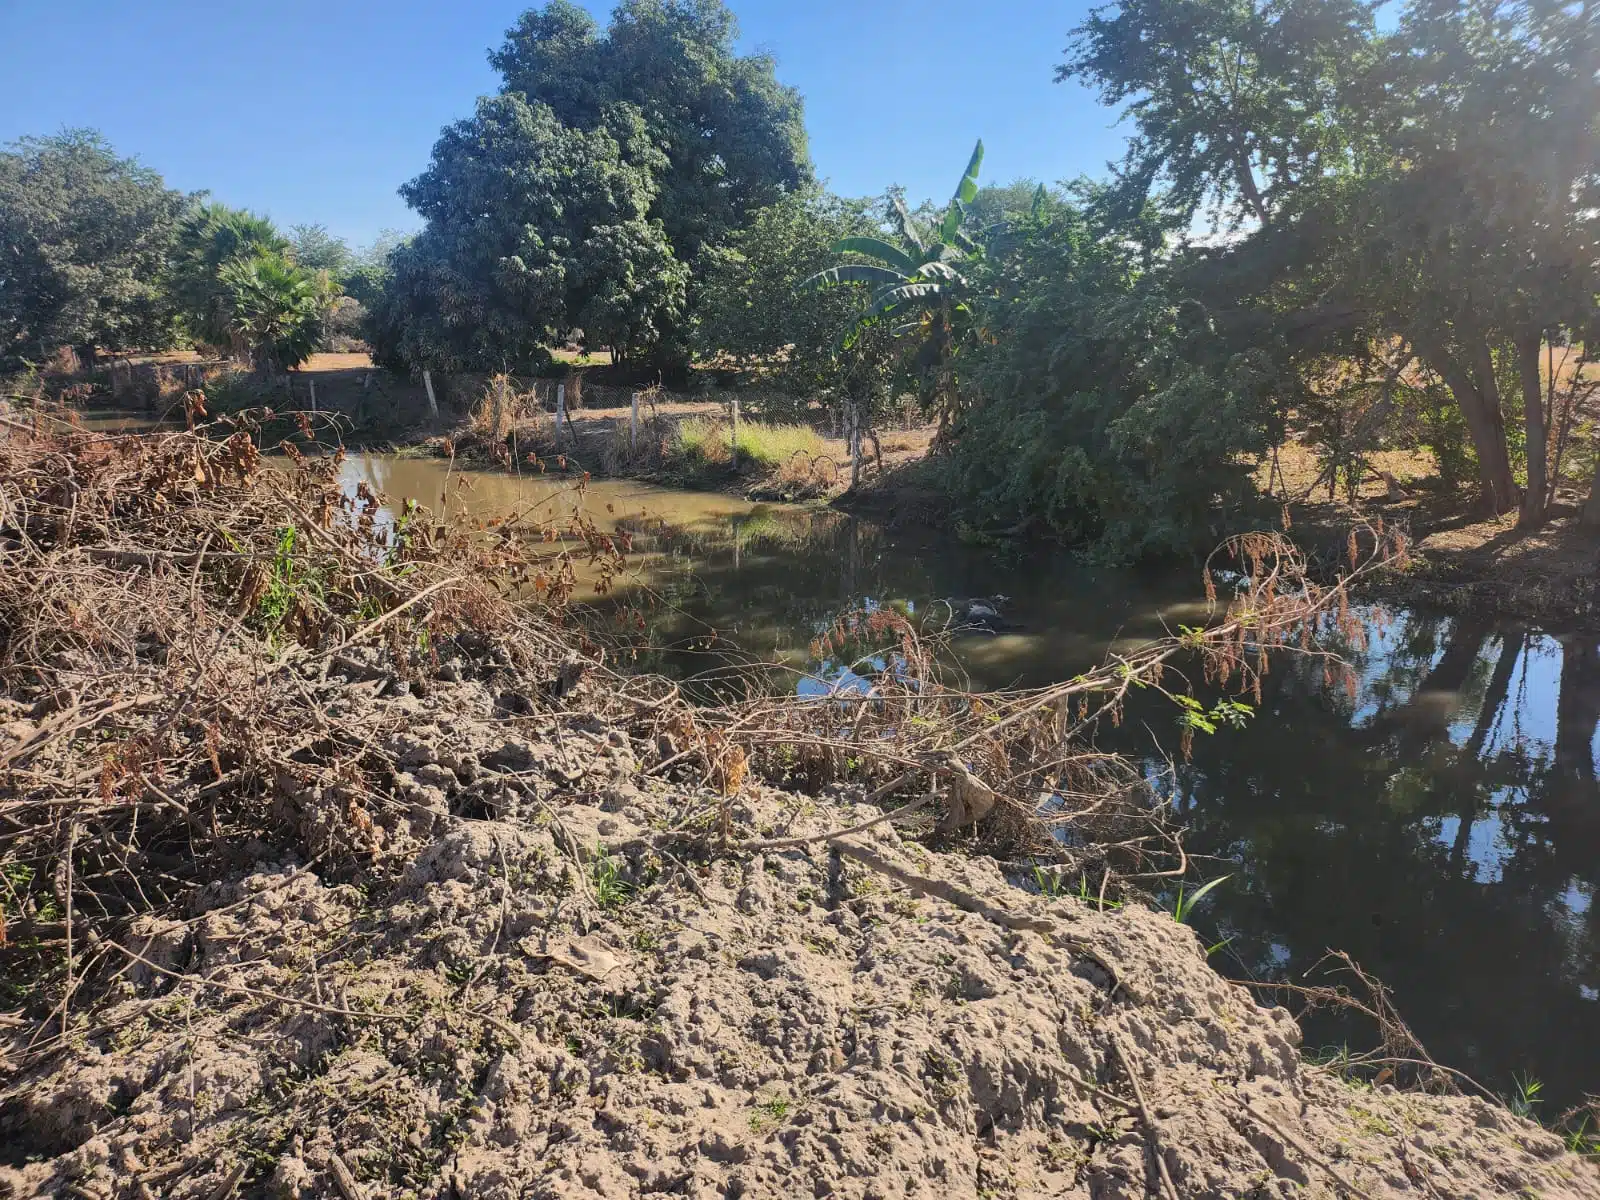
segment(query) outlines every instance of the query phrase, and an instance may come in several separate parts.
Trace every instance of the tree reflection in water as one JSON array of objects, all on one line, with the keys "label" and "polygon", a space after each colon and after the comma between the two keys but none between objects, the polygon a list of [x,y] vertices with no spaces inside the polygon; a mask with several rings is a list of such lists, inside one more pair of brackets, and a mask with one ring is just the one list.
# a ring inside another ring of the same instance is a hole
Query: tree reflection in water
[{"label": "tree reflection in water", "polygon": [[[1225,973],[1262,980],[1301,976],[1331,948],[1344,950],[1393,988],[1395,1003],[1435,1057],[1507,1092],[1514,1073],[1539,1076],[1552,1111],[1600,1087],[1600,977],[1594,897],[1600,866],[1600,807],[1594,746],[1600,717],[1600,638],[1518,629],[1483,620],[1371,608],[1362,613],[1371,633],[1366,649],[1346,655],[1357,671],[1354,691],[1325,685],[1320,667],[1283,661],[1269,678],[1260,712],[1243,728],[1200,739],[1170,782],[1192,853],[1214,856],[1200,868],[1206,877],[1232,872],[1194,918],[1206,944],[1232,938],[1214,960]],[[942,598],[1006,593],[1020,632],[960,640],[955,663],[978,686],[1042,684],[1073,676],[1108,652],[1205,618],[1195,574],[1092,571],[1049,552],[1006,563],[986,549],[855,520],[838,513],[753,505],[728,497],[673,493],[618,481],[591,485],[582,501],[594,518],[626,520],[636,534],[632,577],[599,608],[643,622],[638,665],[697,680],[703,695],[736,684],[729,662],[785,663],[784,688],[805,675],[836,677],[844,661],[814,662],[813,643],[843,610],[889,603],[915,615]],[[1102,741],[1164,770],[1178,743],[1172,708],[1145,696]],[[481,512],[545,496],[552,483],[479,475],[461,502]],[[377,459],[391,495],[439,493],[443,464]],[[1371,1046],[1374,1035],[1322,1014],[1307,1022],[1308,1042]]]}]

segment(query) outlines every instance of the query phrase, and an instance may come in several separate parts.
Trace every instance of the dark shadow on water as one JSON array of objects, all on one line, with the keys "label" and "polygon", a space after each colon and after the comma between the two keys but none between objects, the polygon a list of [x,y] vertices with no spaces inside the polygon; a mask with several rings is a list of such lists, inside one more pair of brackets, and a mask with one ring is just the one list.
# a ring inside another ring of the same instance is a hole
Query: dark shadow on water
[{"label": "dark shadow on water", "polygon": [[[1328,685],[1319,666],[1282,660],[1269,677],[1259,712],[1243,727],[1200,738],[1168,782],[1201,878],[1233,876],[1204,900],[1193,920],[1206,944],[1231,939],[1213,961],[1234,978],[1297,980],[1331,949],[1345,950],[1393,989],[1395,1004],[1435,1057],[1506,1093],[1515,1074],[1541,1078],[1549,1116],[1600,1087],[1600,920],[1593,902],[1600,879],[1600,811],[1595,746],[1600,717],[1600,640],[1403,610],[1363,609],[1369,644],[1345,655],[1356,671],[1354,689]],[[1063,553],[1035,552],[1011,562],[952,539],[895,532],[841,515],[610,482],[589,489],[584,505],[636,534],[631,579],[595,604],[600,613],[643,617],[638,666],[689,679],[736,662],[784,663],[786,689],[807,674],[836,682],[844,662],[816,660],[812,644],[846,610],[892,605],[916,617],[944,600],[999,596],[1016,631],[959,638],[954,662],[981,688],[1042,684],[1073,676],[1117,649],[1205,619],[1198,574],[1088,570]],[[1179,754],[1172,706],[1146,694],[1131,704],[1120,729],[1102,731],[1102,745],[1147,760],[1154,774]],[[438,491],[441,465],[388,464],[381,481],[393,495]],[[471,503],[483,509],[523,502],[543,482],[477,477]],[[1306,1021],[1308,1048],[1348,1040],[1359,1050],[1375,1044],[1373,1032],[1318,1015]],[[890,662],[864,663],[849,687]]]}]

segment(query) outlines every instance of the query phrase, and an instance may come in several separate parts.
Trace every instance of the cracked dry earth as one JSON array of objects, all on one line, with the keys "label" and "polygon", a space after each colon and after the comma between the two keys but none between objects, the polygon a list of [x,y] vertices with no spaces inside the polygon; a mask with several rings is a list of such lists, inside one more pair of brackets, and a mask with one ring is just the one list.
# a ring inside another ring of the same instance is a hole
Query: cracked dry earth
[{"label": "cracked dry earth", "polygon": [[[151,1197],[777,1197],[1600,1197],[1600,1180],[1553,1135],[1484,1101],[1356,1086],[1301,1060],[1294,1022],[1213,972],[1189,928],[1134,906],[1111,914],[1015,886],[991,860],[932,853],[883,824],[852,836],[853,854],[823,843],[711,861],[617,848],[677,820],[693,796],[640,770],[646,746],[590,718],[546,716],[495,722],[489,692],[465,683],[429,697],[352,695],[401,770],[394,808],[360,831],[394,868],[362,889],[281,858],[205,888],[186,920],[145,920],[123,943],[136,955],[94,1016],[53,1057],[19,1077],[20,1040],[5,1051],[0,1196]],[[754,787],[732,804],[734,826],[764,834],[819,835],[877,812]],[[284,797],[285,818],[309,845],[330,836],[333,787],[307,787]]]}]

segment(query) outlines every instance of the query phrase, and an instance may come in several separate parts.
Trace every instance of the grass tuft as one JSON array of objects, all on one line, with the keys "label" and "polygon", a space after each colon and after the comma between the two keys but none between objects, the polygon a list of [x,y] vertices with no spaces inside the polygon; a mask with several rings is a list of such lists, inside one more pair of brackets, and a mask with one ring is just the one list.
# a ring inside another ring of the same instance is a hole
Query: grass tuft
[{"label": "grass tuft", "polygon": [[[755,421],[741,420],[737,440],[740,465],[752,464],[769,469],[776,468],[802,453],[810,458],[820,455],[823,448],[822,438],[812,429],[802,425],[778,425]],[[681,422],[675,429],[674,452],[697,466],[721,465],[730,462],[729,425],[719,418],[694,417]]]}]

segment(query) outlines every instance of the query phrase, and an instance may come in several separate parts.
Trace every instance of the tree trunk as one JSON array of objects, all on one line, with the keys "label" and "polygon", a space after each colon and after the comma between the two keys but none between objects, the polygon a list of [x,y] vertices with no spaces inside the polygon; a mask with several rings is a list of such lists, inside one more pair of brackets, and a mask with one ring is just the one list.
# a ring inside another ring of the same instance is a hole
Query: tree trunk
[{"label": "tree trunk", "polygon": [[1516,507],[1520,498],[1511,469],[1503,419],[1494,380],[1487,342],[1479,342],[1473,349],[1474,369],[1469,372],[1436,340],[1426,337],[1413,338],[1421,357],[1446,383],[1461,410],[1468,427],[1479,462],[1480,492],[1483,503],[1496,515]]},{"label": "tree trunk", "polygon": [[859,484],[861,460],[861,441],[859,407],[853,400],[848,411],[848,432],[851,467],[850,490],[854,491]]},{"label": "tree trunk", "polygon": [[1242,194],[1257,221],[1264,226],[1268,223],[1266,207],[1254,177],[1253,168],[1247,151],[1243,146],[1235,148],[1235,167]]},{"label": "tree trunk", "polygon": [[[1406,753],[1419,754],[1448,737],[1449,730],[1459,711],[1462,693],[1490,636],[1490,625],[1486,619],[1469,615],[1453,619],[1443,651],[1433,668],[1417,687],[1405,705],[1393,711],[1383,726],[1398,727],[1398,744]],[[1379,733],[1383,727],[1375,723],[1372,729]]]},{"label": "tree trunk", "polygon": [[1540,331],[1519,335],[1515,345],[1521,391],[1523,395],[1526,438],[1527,482],[1517,522],[1519,528],[1532,529],[1542,524],[1546,514],[1548,437],[1539,359],[1543,338]]},{"label": "tree trunk", "polygon": [[1581,523],[1586,527],[1593,529],[1600,529],[1600,456],[1597,456],[1595,471],[1589,498],[1584,507],[1581,518]]},{"label": "tree trunk", "polygon": [[1466,756],[1475,760],[1481,755],[1494,724],[1509,694],[1509,687],[1526,641],[1526,634],[1518,633],[1505,635],[1473,732],[1464,748]]}]

